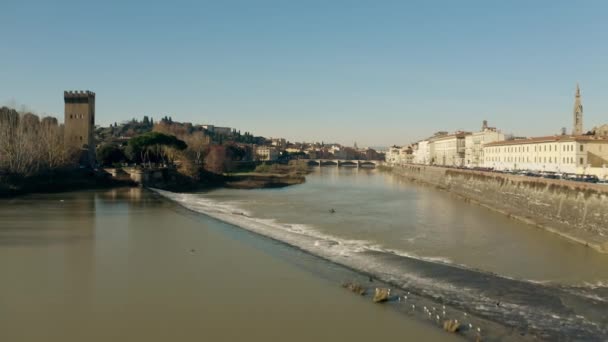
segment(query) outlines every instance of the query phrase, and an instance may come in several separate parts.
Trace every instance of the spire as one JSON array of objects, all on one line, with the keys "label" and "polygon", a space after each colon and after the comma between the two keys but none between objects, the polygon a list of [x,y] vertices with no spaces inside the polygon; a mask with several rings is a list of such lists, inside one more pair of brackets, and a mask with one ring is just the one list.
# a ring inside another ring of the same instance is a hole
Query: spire
[{"label": "spire", "polygon": [[579,84],[577,82],[575,97],[575,101],[573,113],[573,130],[572,135],[583,135],[583,107],[581,101],[581,97]]}]

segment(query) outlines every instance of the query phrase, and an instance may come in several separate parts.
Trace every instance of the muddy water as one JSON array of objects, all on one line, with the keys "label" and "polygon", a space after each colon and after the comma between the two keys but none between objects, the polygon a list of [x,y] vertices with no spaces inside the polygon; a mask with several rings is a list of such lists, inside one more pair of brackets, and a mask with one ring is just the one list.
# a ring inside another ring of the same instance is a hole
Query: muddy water
[{"label": "muddy water", "polygon": [[368,297],[358,297],[340,288],[338,280],[358,277],[355,273],[284,245],[258,236],[205,216],[191,212],[146,191],[128,189],[122,190],[29,196],[0,203],[0,341],[183,341],[190,340],[229,341],[256,341],[287,340],[291,341],[448,340],[454,337],[436,328],[436,323],[421,321],[398,313],[390,306],[372,305]]},{"label": "muddy water", "polygon": [[[191,210],[297,247],[309,253],[373,276],[417,296],[417,302],[400,303],[399,310],[418,304],[412,311],[420,316],[436,317],[436,311],[430,314],[421,308],[447,305],[446,316],[457,318],[482,329],[486,340],[502,340],[506,332],[491,324],[497,323],[512,331],[515,336],[527,338],[586,340],[608,340],[608,256],[563,239],[555,235],[526,225],[480,207],[465,203],[445,192],[400,180],[373,170],[338,168],[318,168],[307,179],[306,184],[276,190],[219,190],[197,194],[181,194],[158,191],[161,195]],[[430,300],[429,305],[420,303],[420,299]]]}]

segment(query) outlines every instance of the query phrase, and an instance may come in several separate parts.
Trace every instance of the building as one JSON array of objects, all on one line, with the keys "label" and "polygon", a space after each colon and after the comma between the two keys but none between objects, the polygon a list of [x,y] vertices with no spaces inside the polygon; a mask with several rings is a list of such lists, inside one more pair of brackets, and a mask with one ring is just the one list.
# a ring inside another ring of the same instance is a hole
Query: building
[{"label": "building", "polygon": [[494,127],[488,127],[487,121],[484,120],[481,131],[472,133],[473,134],[465,136],[465,157],[464,166],[473,168],[476,167],[481,167],[484,163],[483,146],[488,143],[505,140],[504,134],[499,131]]},{"label": "building", "polygon": [[413,158],[412,162],[416,164],[430,164],[431,159],[430,154],[430,148],[431,146],[429,140],[424,140],[416,142],[413,154]]},{"label": "building", "polygon": [[594,174],[601,178],[606,177],[606,167],[608,167],[608,138],[585,135],[578,136],[564,135],[552,136],[494,142],[484,145],[484,166],[493,168],[497,170],[523,170],[583,174]]},{"label": "building", "polygon": [[599,137],[608,137],[608,124],[604,124],[596,127],[592,130],[593,135]]},{"label": "building", "polygon": [[286,139],[282,138],[271,138],[271,142],[272,146],[274,146],[278,148],[283,148],[287,146],[287,142]]},{"label": "building", "polygon": [[208,131],[216,134],[223,135],[230,135],[232,132],[232,128],[228,127],[220,127],[212,125],[202,125],[203,128]]},{"label": "building", "polygon": [[385,154],[385,161],[390,164],[395,165],[400,165],[409,164],[413,163],[413,150],[411,146],[405,146],[401,147],[397,146],[391,146]]},{"label": "building", "polygon": [[465,154],[465,137],[472,133],[464,132],[457,132],[453,134],[437,136],[431,139],[432,146],[431,163],[435,165],[448,166],[455,166],[459,167],[464,166]]},{"label": "building", "polygon": [[581,101],[581,97],[579,85],[577,84],[575,96],[575,100],[573,114],[573,128],[572,135],[576,136],[584,134],[583,127],[583,107]]},{"label": "building", "polygon": [[80,164],[92,166],[96,164],[94,135],[95,119],[95,93],[90,91],[64,91],[64,131],[64,142],[66,147],[76,151],[80,151]]},{"label": "building", "polygon": [[273,161],[277,160],[279,156],[279,152],[278,151],[275,147],[267,146],[257,146],[255,150],[255,159],[261,161]]}]

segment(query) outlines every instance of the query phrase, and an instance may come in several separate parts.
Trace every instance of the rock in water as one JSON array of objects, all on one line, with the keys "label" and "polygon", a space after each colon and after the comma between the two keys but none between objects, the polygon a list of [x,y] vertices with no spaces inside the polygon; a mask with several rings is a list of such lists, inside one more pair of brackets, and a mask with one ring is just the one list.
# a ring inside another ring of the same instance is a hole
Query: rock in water
[{"label": "rock in water", "polygon": [[460,323],[455,320],[446,320],[445,322],[444,320],[443,326],[444,330],[445,330],[452,333],[456,333],[459,331],[460,327]]},{"label": "rock in water", "polygon": [[354,293],[361,295],[364,295],[366,291],[365,287],[364,289],[360,284],[348,282],[346,284],[345,282],[342,286],[347,289]]},{"label": "rock in water", "polygon": [[385,288],[376,288],[373,300],[376,303],[384,302],[388,300],[390,295],[390,290]]}]

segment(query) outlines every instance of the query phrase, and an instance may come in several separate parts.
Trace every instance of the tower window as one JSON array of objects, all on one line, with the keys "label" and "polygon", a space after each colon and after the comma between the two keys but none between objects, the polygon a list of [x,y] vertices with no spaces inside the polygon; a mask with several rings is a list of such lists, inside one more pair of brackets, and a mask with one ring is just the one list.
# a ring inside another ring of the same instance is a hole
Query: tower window
[{"label": "tower window", "polygon": [[583,152],[584,148],[584,146],[582,145],[580,145],[580,151]]}]

